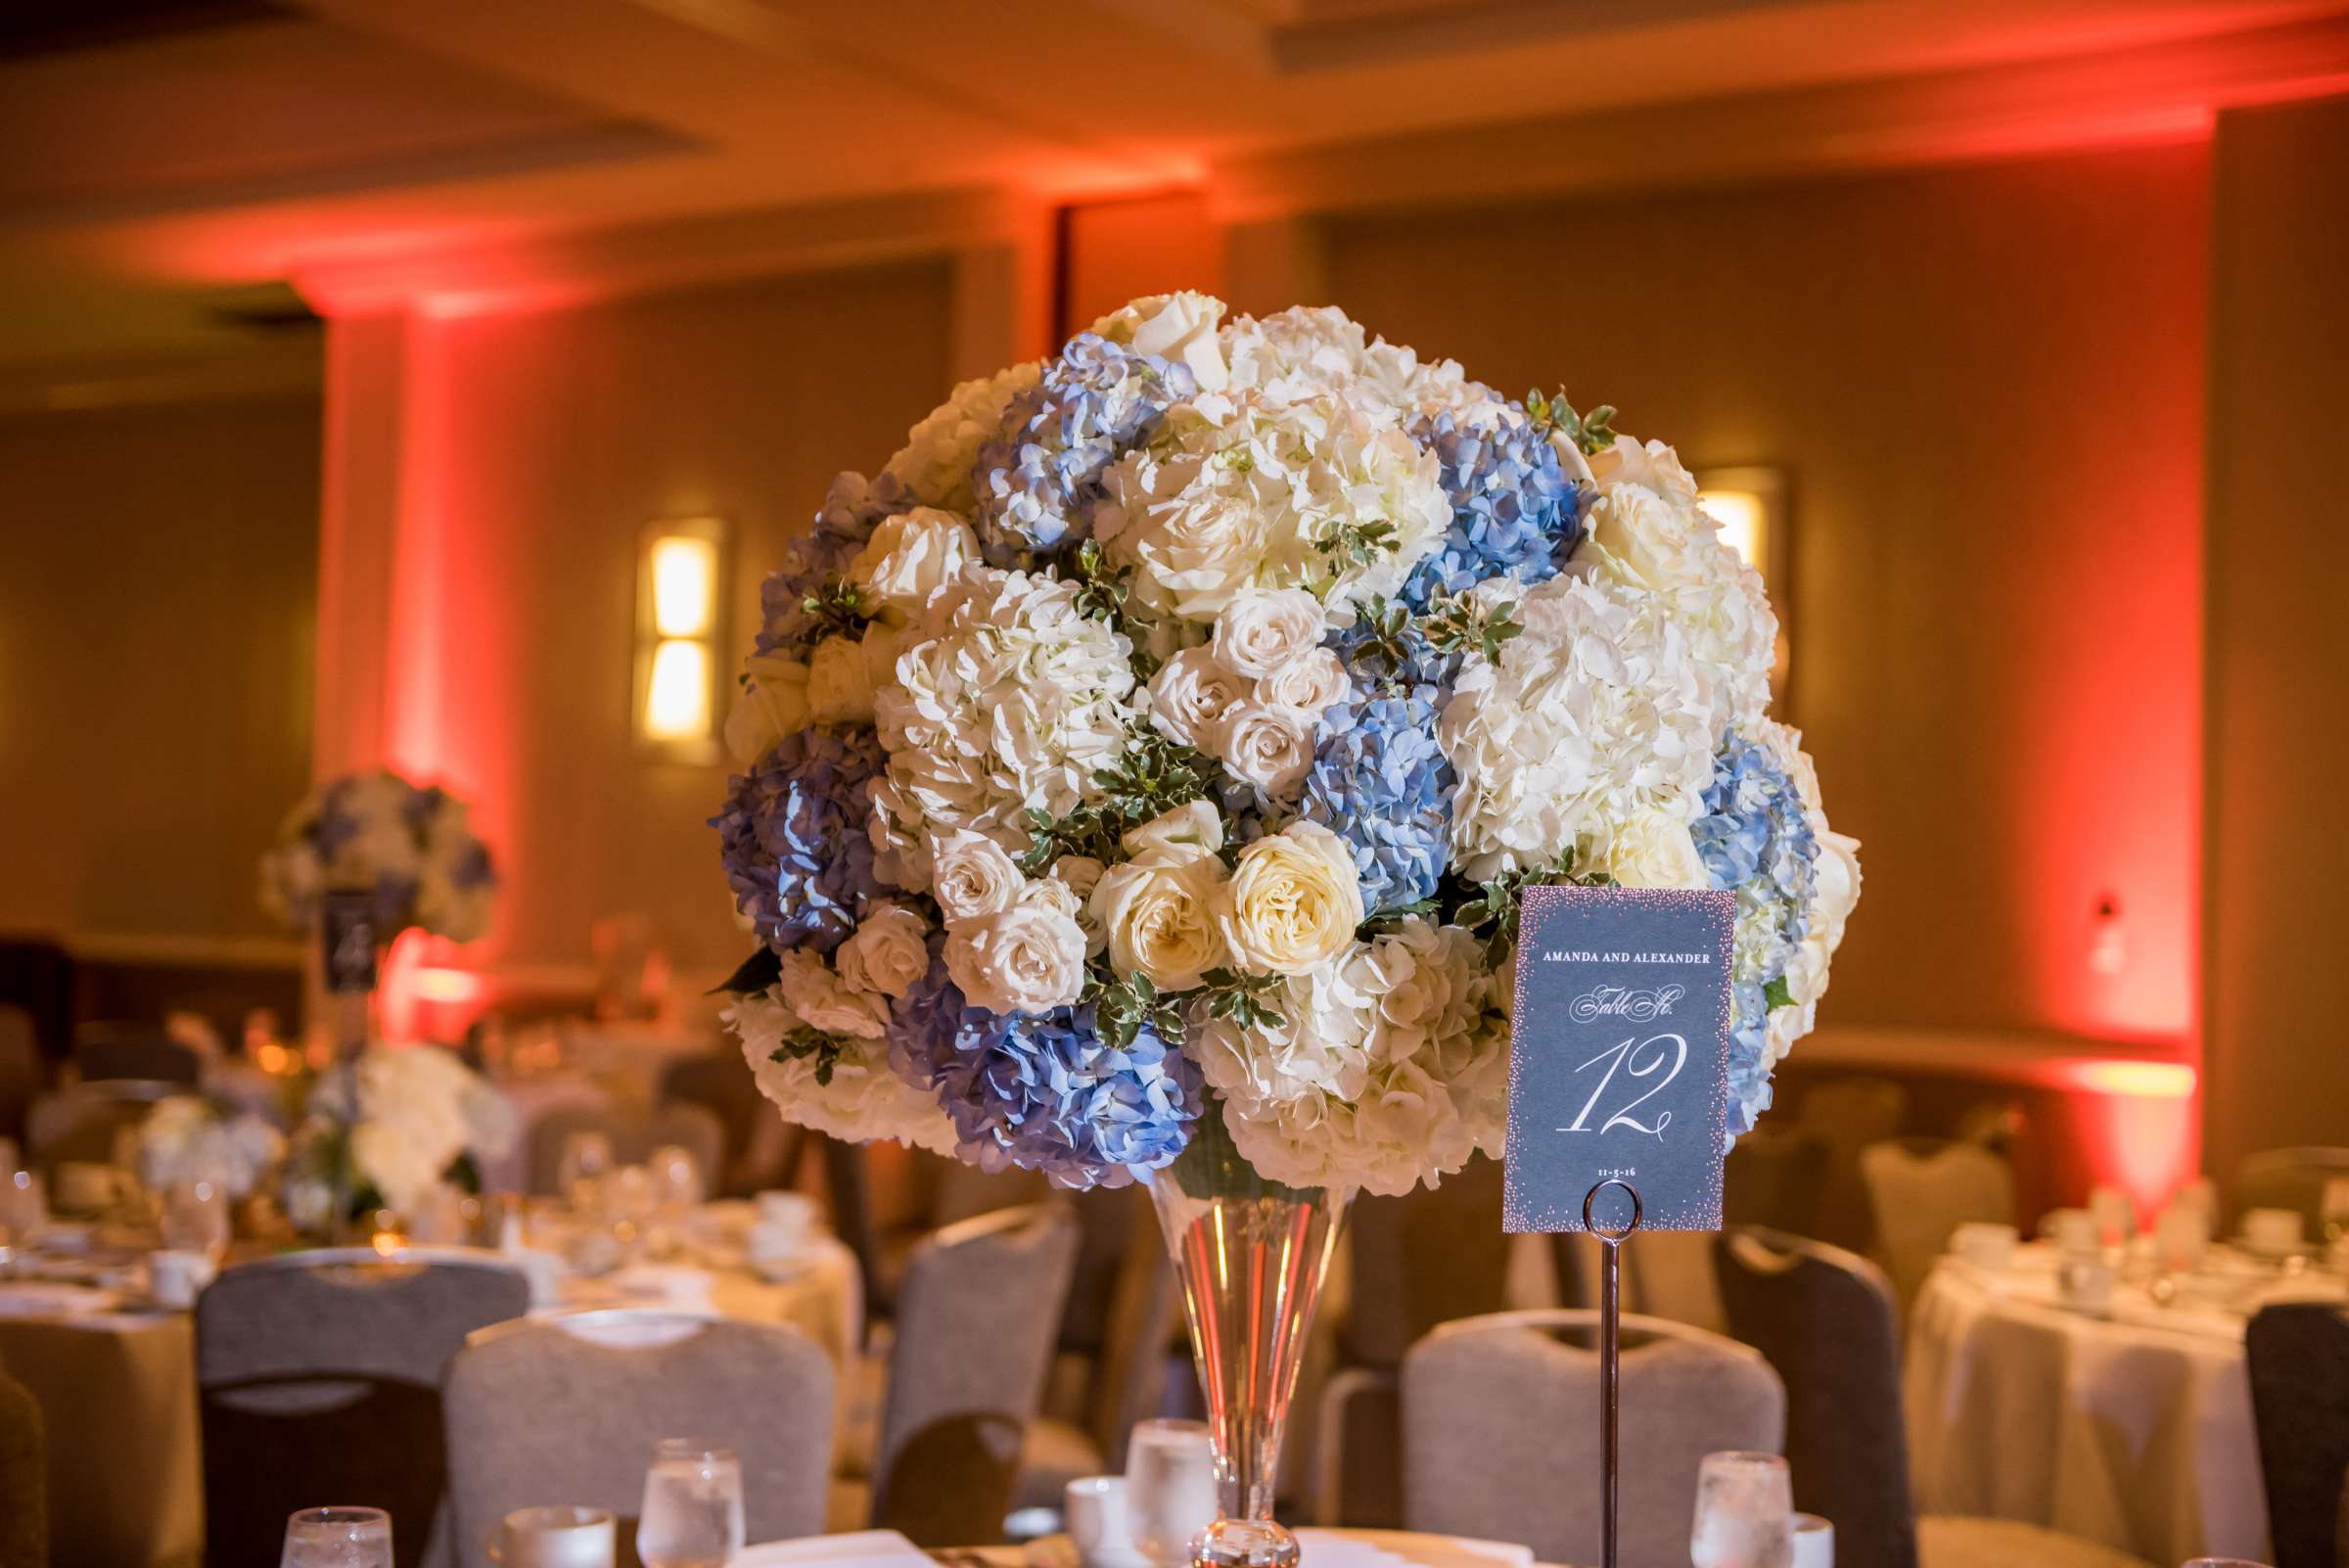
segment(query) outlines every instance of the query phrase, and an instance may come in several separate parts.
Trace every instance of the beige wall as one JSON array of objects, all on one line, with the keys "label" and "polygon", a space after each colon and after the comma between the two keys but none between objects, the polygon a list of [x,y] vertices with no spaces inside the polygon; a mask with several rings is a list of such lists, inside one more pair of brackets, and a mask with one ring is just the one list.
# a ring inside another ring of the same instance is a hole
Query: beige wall
[{"label": "beige wall", "polygon": [[2226,1171],[2252,1150],[2295,1143],[2349,1144],[2349,1054],[2342,1037],[2349,1001],[2343,888],[2349,885],[2349,838],[2336,823],[2336,802],[2349,769],[2349,574],[2341,547],[2343,499],[2349,489],[2349,97],[2221,116],[2216,141],[2207,553],[2210,707],[2207,740],[2206,1145],[2213,1170]]},{"label": "beige wall", "polygon": [[[1821,1016],[1829,1024],[2050,1031],[2182,1042],[2192,1028],[2197,759],[2199,410],[2203,348],[2206,158],[2202,149],[2166,149],[1727,191],[1584,200],[1540,208],[1340,221],[1324,234],[1331,299],[1379,332],[1442,355],[1512,393],[1563,383],[1579,404],[1616,403],[1624,429],[1670,438],[1694,465],[1770,464],[1789,476],[1794,523],[1792,715],[1819,760],[1833,821],[1864,840],[1867,887]],[[2089,967],[2093,909],[2109,894],[2122,910],[2128,962],[2112,977]]]},{"label": "beige wall", "polygon": [[944,265],[909,265],[647,296],[585,308],[412,322],[404,380],[407,485],[395,560],[386,715],[388,754],[469,794],[507,871],[507,889],[491,935],[466,961],[513,971],[586,964],[589,921],[617,911],[646,911],[665,929],[689,979],[735,964],[749,943],[735,928],[708,819],[724,795],[724,769],[665,762],[635,750],[629,721],[638,530],[656,519],[715,514],[733,524],[738,658],[756,626],[758,585],[842,468],[876,469],[947,389],[949,278]]},{"label": "beige wall", "polygon": [[113,938],[237,939],[274,934],[257,905],[255,864],[283,815],[307,786],[319,471],[317,404],[294,403],[46,414],[0,420],[0,929]]}]

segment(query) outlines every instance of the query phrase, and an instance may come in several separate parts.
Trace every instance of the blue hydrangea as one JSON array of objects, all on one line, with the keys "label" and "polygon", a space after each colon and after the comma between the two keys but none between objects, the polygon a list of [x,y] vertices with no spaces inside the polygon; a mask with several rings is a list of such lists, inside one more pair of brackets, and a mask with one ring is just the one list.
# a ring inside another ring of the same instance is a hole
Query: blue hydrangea
[{"label": "blue hydrangea", "polygon": [[1046,1013],[1000,1015],[970,1006],[935,958],[929,973],[896,1006],[890,1032],[890,1063],[902,1079],[935,1093],[956,1128],[963,1155],[991,1172],[1014,1166],[1040,1172],[1064,1187],[1120,1186],[1171,1163],[1187,1143],[1204,1101],[1204,1083],[1196,1066],[1147,1027],[1123,1050],[1101,1039],[1090,1006],[1058,1008]]},{"label": "blue hydrangea", "polygon": [[842,473],[834,481],[808,533],[791,542],[781,567],[766,577],[761,586],[761,624],[755,642],[756,653],[806,652],[824,635],[822,626],[805,612],[805,601],[829,581],[840,576],[884,519],[919,504],[896,477],[886,473],[869,482],[854,473]]},{"label": "blue hydrangea", "polygon": [[1047,365],[1037,383],[1017,394],[1007,406],[1001,434],[980,446],[971,480],[978,506],[977,530],[989,559],[998,566],[1016,565],[1027,552],[1050,552],[1083,537],[1089,529],[1090,500],[1102,475],[1114,460],[1139,441],[1168,407],[1192,395],[1196,384],[1188,367],[1084,332]]},{"label": "blue hydrangea", "polygon": [[873,868],[873,850],[867,835],[872,786],[883,770],[886,758],[873,731],[818,727],[784,736],[758,765],[731,779],[727,800],[711,823],[719,833],[722,865],[739,908],[777,952],[806,945],[827,953],[848,937],[883,890]]},{"label": "blue hydrangea", "polygon": [[1449,690],[1465,661],[1458,652],[1441,652],[1429,643],[1416,622],[1406,621],[1401,632],[1402,658],[1394,658],[1374,627],[1361,619],[1333,634],[1328,643],[1338,652],[1358,692],[1366,695],[1395,684]]},{"label": "blue hydrangea", "polygon": [[1438,591],[1458,592],[1501,575],[1530,585],[1554,576],[1582,534],[1581,497],[1549,440],[1511,403],[1521,420],[1491,431],[1459,424],[1451,409],[1415,422],[1410,436],[1440,459],[1442,485],[1453,511],[1452,522],[1440,547],[1418,565],[1402,589],[1402,599],[1414,609],[1425,609]]},{"label": "blue hydrangea", "polygon": [[1735,891],[1738,910],[1732,991],[1735,1013],[1730,1080],[1730,1133],[1750,1131],[1758,1115],[1772,1103],[1767,1043],[1770,985],[1784,976],[1791,958],[1808,932],[1819,850],[1802,799],[1791,778],[1765,748],[1732,733],[1720,753],[1691,834],[1715,887]]},{"label": "blue hydrangea", "polygon": [[1372,916],[1433,897],[1448,857],[1451,796],[1455,774],[1436,740],[1436,687],[1416,687],[1341,702],[1328,710],[1301,805],[1302,815],[1334,830],[1352,849],[1366,912]]}]

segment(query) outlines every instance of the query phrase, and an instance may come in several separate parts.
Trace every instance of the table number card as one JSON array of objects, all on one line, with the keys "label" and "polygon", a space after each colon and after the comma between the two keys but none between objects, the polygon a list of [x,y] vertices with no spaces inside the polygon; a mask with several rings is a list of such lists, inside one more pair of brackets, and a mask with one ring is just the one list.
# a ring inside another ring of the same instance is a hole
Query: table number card
[{"label": "table number card", "polygon": [[330,891],[321,899],[320,935],[327,991],[340,995],[373,991],[378,983],[375,899],[372,893]]},{"label": "table number card", "polygon": [[[1626,1181],[1639,1194],[1640,1229],[1720,1229],[1732,1005],[1728,992],[1735,899],[1729,892],[1596,888],[1559,884],[1523,890],[1518,937],[1503,1228],[1511,1232],[1583,1230],[1585,1197],[1609,1178]],[[1631,1199],[1613,1188],[1595,1202],[1591,1216],[1603,1229],[1621,1226],[1631,1219]]]}]

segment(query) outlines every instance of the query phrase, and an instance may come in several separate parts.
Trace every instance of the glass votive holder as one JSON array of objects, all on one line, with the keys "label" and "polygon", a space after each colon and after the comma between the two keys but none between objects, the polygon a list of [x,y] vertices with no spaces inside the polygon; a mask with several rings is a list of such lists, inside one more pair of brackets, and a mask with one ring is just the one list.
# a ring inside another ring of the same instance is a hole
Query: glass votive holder
[{"label": "glass votive holder", "polygon": [[500,1568],[615,1568],[617,1545],[615,1515],[610,1511],[570,1504],[522,1508],[505,1515],[490,1545],[490,1558]]}]

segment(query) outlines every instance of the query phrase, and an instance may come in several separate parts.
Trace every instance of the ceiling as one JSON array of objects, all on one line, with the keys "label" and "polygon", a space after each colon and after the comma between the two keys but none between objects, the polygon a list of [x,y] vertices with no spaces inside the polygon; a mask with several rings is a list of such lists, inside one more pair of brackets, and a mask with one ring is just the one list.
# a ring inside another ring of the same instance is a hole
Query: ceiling
[{"label": "ceiling", "polygon": [[291,296],[266,290],[301,269],[660,221],[972,186],[1000,186],[1054,201],[1200,182],[1221,163],[1290,148],[2067,56],[2209,37],[2349,9],[2339,0],[28,0],[0,21],[0,364],[19,372],[142,355],[220,353],[283,334]]}]

